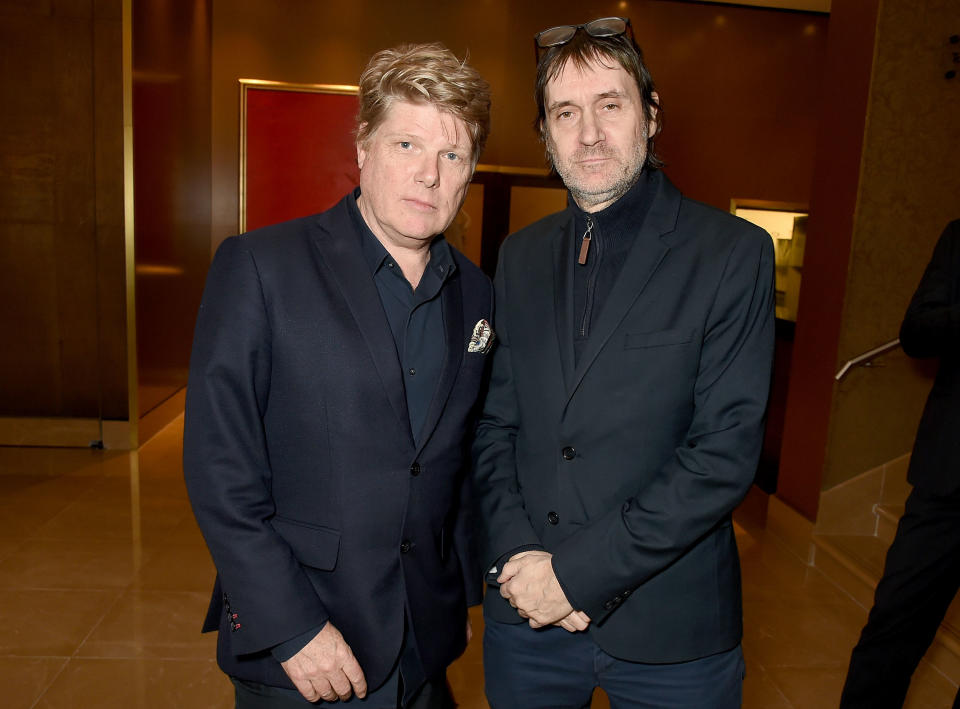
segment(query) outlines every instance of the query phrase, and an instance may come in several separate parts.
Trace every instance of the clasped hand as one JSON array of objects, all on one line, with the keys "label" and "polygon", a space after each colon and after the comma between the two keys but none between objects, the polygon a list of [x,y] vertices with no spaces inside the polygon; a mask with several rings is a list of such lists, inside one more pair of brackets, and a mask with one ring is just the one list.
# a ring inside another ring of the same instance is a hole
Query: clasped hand
[{"label": "clasped hand", "polygon": [[583,611],[575,611],[567,599],[552,568],[552,553],[536,550],[518,553],[505,563],[497,580],[500,585],[500,593],[518,612],[520,616],[527,619],[531,628],[538,628],[552,624],[560,626],[569,632],[585,631],[591,620]]}]

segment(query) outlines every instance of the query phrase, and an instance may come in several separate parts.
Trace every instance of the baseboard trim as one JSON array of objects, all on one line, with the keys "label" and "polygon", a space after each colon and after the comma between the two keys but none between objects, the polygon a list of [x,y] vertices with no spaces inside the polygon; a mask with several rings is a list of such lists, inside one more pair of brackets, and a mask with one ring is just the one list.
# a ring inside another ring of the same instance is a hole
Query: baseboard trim
[{"label": "baseboard trim", "polygon": [[769,499],[767,510],[767,530],[773,535],[792,552],[809,565],[813,564],[814,554],[814,547],[812,541],[814,524],[774,494]]},{"label": "baseboard trim", "polygon": [[69,447],[84,448],[101,446],[114,449],[130,449],[132,445],[130,437],[130,422],[121,420],[101,422],[95,418],[37,417],[0,417],[0,446],[48,447]]},{"label": "baseboard trim", "polygon": [[142,416],[139,421],[139,445],[143,445],[171,422],[184,412],[186,391],[184,387]]}]

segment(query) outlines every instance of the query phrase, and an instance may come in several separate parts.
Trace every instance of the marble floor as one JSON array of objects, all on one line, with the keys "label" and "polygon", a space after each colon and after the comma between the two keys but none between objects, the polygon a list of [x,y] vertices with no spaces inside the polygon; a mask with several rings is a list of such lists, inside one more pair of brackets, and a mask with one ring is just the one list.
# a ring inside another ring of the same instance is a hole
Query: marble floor
[{"label": "marble floor", "polygon": [[[232,690],[214,662],[215,637],[198,633],[214,573],[202,539],[192,519],[180,472],[182,417],[166,428],[135,453],[61,449],[0,448],[0,705],[9,709],[176,708],[180,709],[232,707]],[[867,612],[820,574],[787,551],[762,529],[747,522],[737,527],[744,577],[745,654],[748,668],[744,706],[750,709],[821,709],[836,707],[847,659]],[[484,708],[480,643],[476,639],[448,673],[461,708]],[[956,688],[932,668],[923,664],[915,677],[907,706],[912,709],[949,707]],[[594,707],[609,706],[599,692]]]}]

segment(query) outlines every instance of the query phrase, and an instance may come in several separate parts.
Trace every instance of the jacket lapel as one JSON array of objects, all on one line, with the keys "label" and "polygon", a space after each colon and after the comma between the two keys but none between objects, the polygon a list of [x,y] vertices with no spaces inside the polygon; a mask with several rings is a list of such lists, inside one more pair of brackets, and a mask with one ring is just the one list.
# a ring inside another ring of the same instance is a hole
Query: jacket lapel
[{"label": "jacket lapel", "polygon": [[451,392],[461,366],[464,350],[467,345],[467,337],[464,330],[464,322],[461,286],[462,280],[457,272],[441,288],[440,294],[445,333],[446,358],[423,425],[417,448],[418,455],[436,427]]},{"label": "jacket lapel", "polygon": [[573,263],[574,221],[572,217],[564,223],[561,232],[552,237],[553,255],[553,280],[554,312],[558,350],[560,356],[563,379],[566,391],[570,389],[574,374],[573,313]]},{"label": "jacket lapel", "polygon": [[[567,404],[592,364],[643,291],[669,250],[665,236],[675,230],[681,197],[680,192],[658,171],[657,192],[644,222],[634,241],[623,267],[592,330],[580,360],[574,372],[567,396]],[[572,281],[569,289],[572,297]]]},{"label": "jacket lapel", "polygon": [[340,289],[365,341],[392,408],[404,427],[409,431],[409,421],[400,365],[393,337],[368,265],[362,255],[355,228],[343,202],[321,217],[314,234],[314,240],[323,261],[327,264],[329,273]]}]

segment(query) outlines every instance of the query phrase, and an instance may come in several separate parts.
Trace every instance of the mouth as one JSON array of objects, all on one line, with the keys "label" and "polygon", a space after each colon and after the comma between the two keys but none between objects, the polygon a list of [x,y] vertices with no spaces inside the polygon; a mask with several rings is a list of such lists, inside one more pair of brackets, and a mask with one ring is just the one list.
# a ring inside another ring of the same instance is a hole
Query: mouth
[{"label": "mouth", "polygon": [[428,202],[414,198],[406,198],[401,201],[416,211],[427,212],[431,212],[436,211],[437,207],[434,205]]},{"label": "mouth", "polygon": [[577,164],[583,169],[589,171],[605,168],[607,162],[611,162],[611,158],[607,157],[601,157],[590,157],[577,161]]}]

